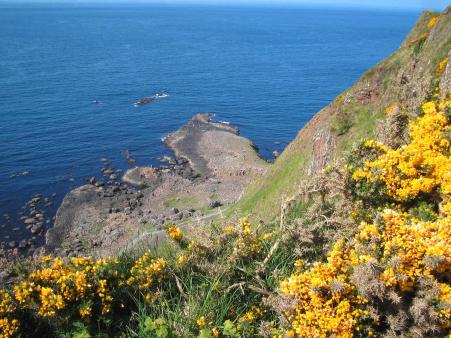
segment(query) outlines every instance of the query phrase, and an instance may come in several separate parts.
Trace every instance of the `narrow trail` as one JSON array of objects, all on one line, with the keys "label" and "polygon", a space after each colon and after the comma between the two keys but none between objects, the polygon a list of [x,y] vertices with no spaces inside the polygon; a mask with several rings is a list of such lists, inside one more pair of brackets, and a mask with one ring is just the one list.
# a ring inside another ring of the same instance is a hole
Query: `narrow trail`
[{"label": "narrow trail", "polygon": [[[159,243],[167,238],[167,234],[165,230],[161,230],[153,231],[149,230],[141,233],[120,250],[118,251],[118,255],[124,254],[134,248],[140,243],[145,243],[146,248],[155,248]],[[200,225],[206,222],[214,220],[214,219],[223,218],[224,213],[228,208],[223,209],[219,208],[217,212],[207,215],[200,217],[190,219],[177,224],[178,227],[182,228],[187,228],[195,224]]]}]

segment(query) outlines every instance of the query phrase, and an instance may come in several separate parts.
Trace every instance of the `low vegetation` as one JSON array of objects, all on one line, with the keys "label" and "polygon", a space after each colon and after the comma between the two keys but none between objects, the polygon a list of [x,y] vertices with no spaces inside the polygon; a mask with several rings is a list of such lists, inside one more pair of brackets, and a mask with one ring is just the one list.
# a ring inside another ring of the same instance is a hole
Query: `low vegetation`
[{"label": "low vegetation", "polygon": [[[172,224],[166,229],[169,241],[154,250],[101,259],[86,257],[59,258],[46,256],[31,264],[18,267],[15,281],[0,291],[0,337],[200,337],[398,337],[443,337],[451,334],[451,139],[451,93],[442,93],[435,83],[445,73],[447,58],[438,59],[433,89],[416,117],[406,113],[404,104],[391,101],[382,111],[388,129],[378,134],[380,139],[366,139],[356,145],[340,159],[330,164],[314,177],[296,181],[286,192],[286,197],[270,207],[281,211],[276,222],[251,222],[246,218],[211,223],[207,226],[182,229]],[[288,158],[280,180],[292,179],[307,158],[300,155]],[[276,177],[265,189],[262,194],[278,192]],[[439,19],[432,15],[427,22],[428,29],[435,27]],[[247,199],[244,204],[252,210],[255,200]],[[376,113],[366,128],[373,128]],[[349,125],[344,132],[353,132],[355,125]],[[283,165],[286,154],[277,161]]]}]

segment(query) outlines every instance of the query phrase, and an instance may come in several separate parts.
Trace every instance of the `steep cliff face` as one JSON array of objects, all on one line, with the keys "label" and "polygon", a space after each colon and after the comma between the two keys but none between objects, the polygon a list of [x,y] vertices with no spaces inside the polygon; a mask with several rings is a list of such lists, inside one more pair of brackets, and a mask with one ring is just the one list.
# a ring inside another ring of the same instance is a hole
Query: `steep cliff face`
[{"label": "steep cliff face", "polygon": [[[397,145],[403,142],[407,118],[402,117],[412,116],[418,113],[421,102],[434,94],[435,87],[450,88],[450,66],[447,57],[450,52],[451,40],[451,7],[439,14],[428,11],[421,15],[416,25],[398,50],[366,73],[350,88],[337,97],[331,104],[321,110],[299,133],[278,159],[267,175],[257,181],[247,191],[234,210],[240,214],[250,214],[258,218],[268,221],[272,219],[279,213],[281,200],[299,191],[299,183],[304,179],[318,172],[328,163],[344,156],[347,150],[362,139],[375,136],[385,137]],[[380,122],[387,112],[398,112],[383,123]],[[439,84],[438,73],[446,71]]]}]

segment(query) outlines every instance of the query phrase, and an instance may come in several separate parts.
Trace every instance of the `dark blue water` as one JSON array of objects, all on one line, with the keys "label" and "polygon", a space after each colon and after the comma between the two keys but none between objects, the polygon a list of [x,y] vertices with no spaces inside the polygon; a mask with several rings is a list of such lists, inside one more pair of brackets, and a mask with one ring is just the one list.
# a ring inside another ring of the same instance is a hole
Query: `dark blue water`
[{"label": "dark blue water", "polygon": [[[418,13],[294,9],[146,6],[89,7],[36,5],[32,6],[11,6],[3,4],[0,8],[0,223],[0,240],[30,234],[25,230],[14,235],[11,230],[22,205],[36,193],[51,194],[57,191],[56,206],[68,190],[82,183],[86,176],[97,174],[102,165],[99,159],[105,157],[111,159],[114,166],[125,169],[129,166],[121,154],[124,149],[129,150],[139,165],[158,164],[157,158],[167,151],[159,139],[182,125],[196,112],[216,112],[219,120],[231,121],[239,127],[243,135],[255,141],[264,156],[269,157],[272,150],[281,150],[315,113],[356,80],[368,69],[397,48],[416,20]],[[133,102],[139,98],[152,95],[162,89],[170,93],[170,97],[139,108],[133,107]],[[9,177],[28,170],[29,176]],[[12,220],[8,221],[1,216],[5,213],[11,214]]]}]

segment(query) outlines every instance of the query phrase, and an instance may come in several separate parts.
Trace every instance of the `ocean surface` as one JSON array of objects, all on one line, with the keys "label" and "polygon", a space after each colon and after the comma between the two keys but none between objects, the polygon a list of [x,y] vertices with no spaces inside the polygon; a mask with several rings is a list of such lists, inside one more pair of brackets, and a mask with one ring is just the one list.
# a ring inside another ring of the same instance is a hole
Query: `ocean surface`
[{"label": "ocean surface", "polygon": [[[273,150],[281,151],[313,115],[354,82],[368,69],[397,49],[420,13],[293,8],[287,9],[265,8],[195,7],[120,5],[106,7],[63,5],[19,5],[0,3],[0,241],[31,237],[30,233],[18,219],[25,210],[23,205],[38,192],[54,204],[46,209],[47,227],[51,226],[51,218],[65,194],[71,189],[84,183],[87,176],[99,176],[103,157],[108,158],[115,168],[126,169],[130,167],[124,155],[129,152],[139,165],[158,165],[160,156],[169,153],[160,139],[182,125],[197,112],[215,112],[217,120],[228,121],[239,127],[241,134],[256,142],[263,157],[270,158]],[[166,91],[171,96],[140,107],[133,107],[135,100]]]}]

